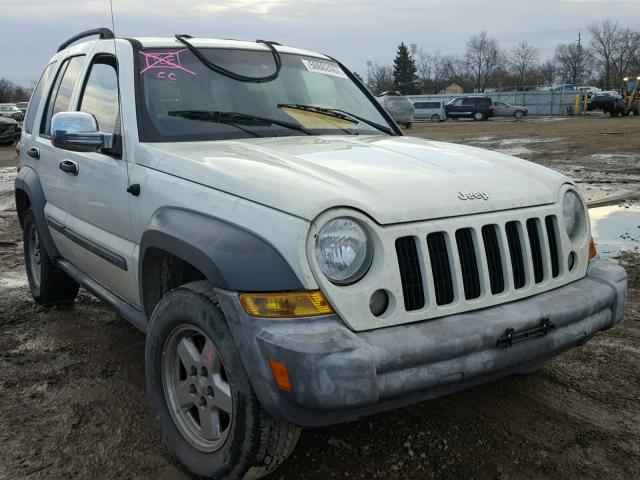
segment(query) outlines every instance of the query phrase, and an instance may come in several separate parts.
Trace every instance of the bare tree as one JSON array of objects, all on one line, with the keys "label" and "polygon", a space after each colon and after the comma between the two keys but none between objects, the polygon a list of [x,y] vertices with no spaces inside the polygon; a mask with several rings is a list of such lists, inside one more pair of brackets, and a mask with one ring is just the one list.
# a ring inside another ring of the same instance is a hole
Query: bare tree
[{"label": "bare tree", "polygon": [[616,50],[620,51],[621,31],[619,24],[608,19],[604,19],[601,23],[595,23],[588,28],[591,35],[591,45],[594,55],[595,60],[600,64],[603,70],[603,80],[605,89],[610,88],[613,80]]},{"label": "bare tree", "polygon": [[0,103],[9,102],[13,102],[28,101],[31,94],[31,90],[18,85],[14,83],[7,79],[0,78]]},{"label": "bare tree", "polygon": [[582,83],[588,76],[591,66],[591,53],[583,46],[579,35],[577,42],[568,44],[561,44],[556,47],[554,58],[558,67],[558,72],[564,82],[575,84]]},{"label": "bare tree", "polygon": [[538,50],[525,40],[512,47],[509,62],[512,70],[519,85],[524,86],[527,82],[527,77],[535,68],[538,58]]},{"label": "bare tree", "polygon": [[476,91],[484,92],[492,75],[500,64],[504,62],[505,55],[500,48],[496,40],[489,38],[485,30],[471,36],[467,43],[467,49],[464,57]]},{"label": "bare tree", "polygon": [[556,63],[552,60],[547,60],[540,66],[539,71],[541,80],[547,85],[550,86],[554,85],[557,70]]},{"label": "bare tree", "polygon": [[383,65],[376,63],[369,67],[368,73],[367,86],[374,95],[377,95],[387,90],[391,90],[394,84],[393,69],[390,65]]}]

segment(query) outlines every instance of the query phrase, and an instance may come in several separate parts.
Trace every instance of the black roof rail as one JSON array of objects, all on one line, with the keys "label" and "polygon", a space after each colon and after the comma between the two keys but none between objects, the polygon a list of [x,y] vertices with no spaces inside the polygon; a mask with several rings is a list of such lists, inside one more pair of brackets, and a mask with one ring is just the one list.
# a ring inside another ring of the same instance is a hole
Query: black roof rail
[{"label": "black roof rail", "polygon": [[76,41],[89,36],[98,35],[100,39],[115,39],[113,32],[107,28],[97,28],[82,32],[72,37],[63,43],[59,46],[57,52],[59,52],[63,50]]}]

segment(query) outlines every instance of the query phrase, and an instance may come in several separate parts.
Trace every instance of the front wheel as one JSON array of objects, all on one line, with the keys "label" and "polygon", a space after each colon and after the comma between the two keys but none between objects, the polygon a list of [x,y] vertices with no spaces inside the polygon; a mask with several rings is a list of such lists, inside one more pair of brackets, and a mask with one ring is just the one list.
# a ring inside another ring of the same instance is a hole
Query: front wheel
[{"label": "front wheel", "polygon": [[152,315],[147,335],[145,358],[147,387],[151,403],[167,447],[188,470],[196,475],[209,478],[242,479],[256,479],[270,473],[286,459],[296,445],[300,431],[298,427],[273,419],[263,410],[252,388],[222,311],[218,305],[213,288],[204,280],[176,288],[161,298]]},{"label": "front wheel", "polygon": [[431,122],[434,123],[439,123],[441,120],[441,118],[439,114],[433,114],[431,117]]},{"label": "front wheel", "polygon": [[475,112],[473,115],[474,120],[476,121],[480,121],[484,120],[485,116],[483,112]]},{"label": "front wheel", "polygon": [[525,114],[521,111],[519,110],[514,113],[514,118],[517,119],[522,119],[524,115]]},{"label": "front wheel", "polygon": [[411,122],[407,122],[406,124],[405,122],[405,127],[406,129],[410,129],[412,128],[412,124]]}]

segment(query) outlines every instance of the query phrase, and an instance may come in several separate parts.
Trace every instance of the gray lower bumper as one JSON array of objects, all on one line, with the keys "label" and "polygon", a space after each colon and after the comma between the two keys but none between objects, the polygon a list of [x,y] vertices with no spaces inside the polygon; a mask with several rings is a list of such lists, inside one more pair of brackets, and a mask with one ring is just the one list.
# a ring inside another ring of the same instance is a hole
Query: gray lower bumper
[{"label": "gray lower bumper", "polygon": [[[446,394],[528,369],[586,341],[599,331],[609,328],[621,320],[626,300],[626,273],[621,266],[599,260],[592,263],[585,278],[555,290],[522,300],[490,308],[427,321],[357,333],[350,330],[335,316],[306,319],[272,321],[248,317],[240,307],[236,293],[219,292],[221,302],[254,388],[264,407],[274,416],[302,426],[317,426],[348,421],[366,415]],[[555,327],[545,335],[533,337],[507,348],[498,348],[497,341],[510,328],[519,331],[539,326],[543,318],[548,318]],[[267,362],[268,358],[276,359],[288,367],[293,391],[287,392],[276,389]]]}]

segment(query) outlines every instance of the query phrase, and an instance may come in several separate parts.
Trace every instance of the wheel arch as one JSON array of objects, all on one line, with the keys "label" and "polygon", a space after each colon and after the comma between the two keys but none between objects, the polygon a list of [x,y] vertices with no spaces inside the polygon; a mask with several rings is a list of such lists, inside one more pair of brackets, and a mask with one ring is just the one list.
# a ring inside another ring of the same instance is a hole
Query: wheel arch
[{"label": "wheel arch", "polygon": [[191,281],[207,279],[216,288],[233,291],[282,291],[303,289],[302,284],[287,262],[273,246],[257,235],[225,221],[193,211],[175,208],[162,208],[155,213],[147,225],[141,239],[139,261],[139,287],[145,316],[149,318],[161,296],[169,289]]},{"label": "wheel arch", "polygon": [[33,212],[37,226],[41,236],[41,241],[49,257],[53,258],[60,257],[49,230],[44,211],[46,203],[46,199],[37,173],[33,168],[27,166],[23,166],[15,179],[15,196],[16,208],[20,225],[22,227],[27,209],[31,208]]}]

